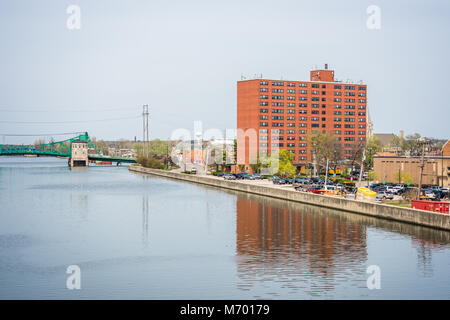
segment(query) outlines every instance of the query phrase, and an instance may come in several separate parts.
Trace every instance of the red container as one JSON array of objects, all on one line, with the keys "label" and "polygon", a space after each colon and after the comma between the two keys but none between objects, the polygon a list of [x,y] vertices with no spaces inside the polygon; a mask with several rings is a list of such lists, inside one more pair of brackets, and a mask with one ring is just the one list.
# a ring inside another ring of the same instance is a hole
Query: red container
[{"label": "red container", "polygon": [[424,210],[431,211],[439,213],[449,214],[449,212],[450,202],[431,201],[425,200],[413,200],[411,204],[412,208]]}]

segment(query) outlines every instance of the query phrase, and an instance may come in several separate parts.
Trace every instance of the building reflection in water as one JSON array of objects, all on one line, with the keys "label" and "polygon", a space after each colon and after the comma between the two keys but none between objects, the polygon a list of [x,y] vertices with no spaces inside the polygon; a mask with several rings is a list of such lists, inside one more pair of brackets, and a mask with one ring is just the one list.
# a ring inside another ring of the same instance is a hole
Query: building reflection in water
[{"label": "building reflection in water", "polygon": [[[237,238],[236,242],[238,273],[240,280],[239,287],[244,290],[263,283],[268,284],[267,288],[270,292],[270,284],[276,282],[292,293],[299,289],[312,295],[323,295],[324,292],[333,290],[337,282],[346,280],[346,274],[351,275],[354,280],[354,273],[364,274],[367,256],[366,245],[366,231],[365,226],[356,223],[325,216],[321,212],[322,208],[301,205],[278,200],[241,196],[237,197]],[[354,285],[365,286],[365,282]]]},{"label": "building reflection in water", "polygon": [[388,231],[390,236],[400,240],[410,238],[417,250],[417,266],[424,276],[433,276],[432,252],[448,247],[450,243],[450,232],[409,224],[349,213],[344,214],[340,211],[253,195],[237,194],[236,249],[237,269],[239,280],[238,287],[243,290],[250,290],[258,285],[267,289],[266,294],[277,297],[269,291],[271,287],[284,288],[295,298],[299,297],[298,293],[305,293],[309,296],[333,297],[333,291],[342,284],[348,288],[366,288],[367,248],[367,229]]}]

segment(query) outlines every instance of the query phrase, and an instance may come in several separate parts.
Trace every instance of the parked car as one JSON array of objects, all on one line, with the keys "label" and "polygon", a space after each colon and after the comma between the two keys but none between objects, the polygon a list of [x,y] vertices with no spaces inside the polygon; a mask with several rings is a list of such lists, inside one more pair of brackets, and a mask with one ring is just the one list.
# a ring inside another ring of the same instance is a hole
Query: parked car
[{"label": "parked car", "polygon": [[376,198],[379,199],[383,199],[383,200],[387,199],[392,200],[394,197],[392,193],[384,191],[380,191],[382,192],[377,193]]},{"label": "parked car", "polygon": [[320,194],[321,192],[320,193],[321,187],[319,186],[312,186],[306,189],[308,190],[305,191],[310,192],[317,194]]},{"label": "parked car", "polygon": [[309,181],[308,180],[300,179],[294,179],[293,186],[293,187],[297,189],[300,188],[304,187],[309,185]]},{"label": "parked car", "polygon": [[192,174],[196,174],[197,173],[197,169],[196,168],[192,168],[191,171]]},{"label": "parked car", "polygon": [[264,179],[260,174],[256,173],[251,176],[253,176],[253,180],[260,180]]},{"label": "parked car", "polygon": [[227,174],[222,177],[226,180],[235,180],[237,179],[235,175],[231,174]]},{"label": "parked car", "polygon": [[282,184],[286,184],[286,180],[281,178],[276,178],[272,180],[273,184],[277,184],[281,185]]},{"label": "parked car", "polygon": [[345,195],[345,199],[355,200],[356,198],[356,197],[355,193],[349,193]]},{"label": "parked car", "polygon": [[249,176],[251,176],[247,173],[239,173],[235,174],[235,175],[238,180],[245,179],[249,179]]}]

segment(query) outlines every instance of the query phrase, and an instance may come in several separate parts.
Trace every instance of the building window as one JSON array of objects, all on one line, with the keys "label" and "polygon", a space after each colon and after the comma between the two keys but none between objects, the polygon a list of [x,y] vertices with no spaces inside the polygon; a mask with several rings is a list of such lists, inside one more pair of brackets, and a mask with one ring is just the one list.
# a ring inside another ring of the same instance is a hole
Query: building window
[{"label": "building window", "polygon": [[284,89],[278,89],[274,88],[276,89],[272,89],[272,93],[283,93],[284,91]]},{"label": "building window", "polygon": [[268,88],[260,88],[260,92],[268,92]]},{"label": "building window", "polygon": [[260,95],[260,99],[268,99],[268,95]]},{"label": "building window", "polygon": [[266,81],[260,81],[260,85],[268,85],[268,82]]},{"label": "building window", "polygon": [[299,83],[299,87],[307,87],[307,84],[305,83]]},{"label": "building window", "polygon": [[272,86],[284,86],[284,82],[272,82]]}]

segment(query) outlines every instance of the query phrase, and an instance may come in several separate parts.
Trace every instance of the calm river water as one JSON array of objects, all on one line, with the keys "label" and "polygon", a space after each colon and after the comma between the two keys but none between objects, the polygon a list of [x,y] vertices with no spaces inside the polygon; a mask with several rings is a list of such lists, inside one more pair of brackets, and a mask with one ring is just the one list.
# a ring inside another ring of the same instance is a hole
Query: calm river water
[{"label": "calm river water", "polygon": [[[82,298],[111,299],[363,299],[450,298],[450,232],[441,231],[309,206],[171,180],[129,173],[126,167],[90,167],[86,170],[70,171],[66,160],[49,158],[0,157],[0,299],[77,299]],[[81,290],[68,290],[66,286],[68,265],[79,265],[81,272]],[[381,289],[368,290],[366,283],[369,276],[366,272],[369,265],[378,265],[381,271]]]}]

